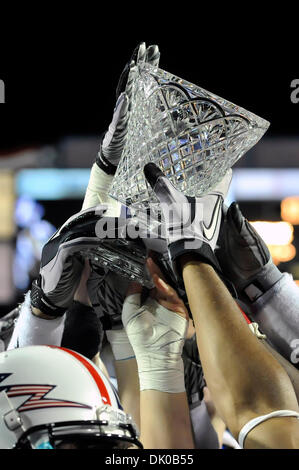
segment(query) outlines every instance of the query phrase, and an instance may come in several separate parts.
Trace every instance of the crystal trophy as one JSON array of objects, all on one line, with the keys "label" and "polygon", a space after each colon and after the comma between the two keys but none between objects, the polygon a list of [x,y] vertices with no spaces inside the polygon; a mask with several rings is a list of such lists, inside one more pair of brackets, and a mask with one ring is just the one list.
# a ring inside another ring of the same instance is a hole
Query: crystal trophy
[{"label": "crystal trophy", "polygon": [[132,214],[145,213],[151,207],[151,217],[159,221],[159,207],[158,200],[144,177],[143,168],[146,163],[154,162],[177,189],[189,196],[201,196],[213,188],[224,176],[227,171],[252,147],[259,141],[269,127],[269,122],[238,106],[185,80],[144,62],[139,62],[133,82],[131,108],[128,125],[127,137],[123,153],[110,189],[111,196],[130,208]]}]

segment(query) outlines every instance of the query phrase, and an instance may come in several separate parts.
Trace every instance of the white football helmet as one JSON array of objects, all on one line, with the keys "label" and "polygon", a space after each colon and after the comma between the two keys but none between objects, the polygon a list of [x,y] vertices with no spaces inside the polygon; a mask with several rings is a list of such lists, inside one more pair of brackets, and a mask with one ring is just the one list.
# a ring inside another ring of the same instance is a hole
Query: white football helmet
[{"label": "white football helmet", "polygon": [[113,386],[99,368],[88,359],[76,352],[63,348],[48,346],[29,346],[0,353],[0,449],[14,449],[21,448],[42,449],[71,448],[69,449],[94,448],[98,449],[135,447],[142,448],[142,444],[138,440],[138,433],[132,418],[123,411],[116,392]]}]

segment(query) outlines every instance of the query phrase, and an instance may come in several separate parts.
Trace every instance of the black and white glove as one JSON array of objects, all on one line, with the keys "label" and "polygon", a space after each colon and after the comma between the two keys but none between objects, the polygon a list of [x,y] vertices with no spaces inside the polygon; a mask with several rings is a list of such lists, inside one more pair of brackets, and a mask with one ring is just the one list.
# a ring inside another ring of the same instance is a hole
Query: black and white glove
[{"label": "black and white glove", "polygon": [[147,48],[144,42],[137,46],[121,74],[116,91],[116,103],[113,116],[112,121],[106,133],[104,134],[96,160],[97,165],[107,174],[113,175],[116,171],[126,140],[128,121],[129,117],[133,82],[136,71],[136,64],[139,62],[146,62],[154,66],[158,66],[160,55],[158,45],[152,45]]},{"label": "black and white glove", "polygon": [[246,303],[254,301],[267,291],[282,277],[282,274],[273,262],[268,248],[263,240],[249,222],[242,214],[237,203],[232,203],[225,215],[219,236],[218,243],[218,248],[215,252],[223,273],[234,285],[239,298]]},{"label": "black and white glove", "polygon": [[84,264],[84,260],[80,252],[96,246],[99,242],[96,231],[96,226],[99,220],[101,220],[106,211],[106,206],[98,206],[96,207],[76,214],[66,221],[64,225],[53,235],[43,248],[42,252],[39,276],[32,284],[31,295],[31,306],[36,308],[47,315],[55,317],[62,316],[73,301],[73,297],[80,280]]},{"label": "black and white glove", "polygon": [[211,192],[204,196],[199,198],[185,196],[174,187],[155,164],[149,162],[144,168],[145,177],[159,200],[165,227],[169,256],[173,264],[174,271],[179,275],[179,268],[176,261],[180,256],[189,252],[206,262],[210,264],[218,271],[220,270],[219,264],[214,252],[218,238],[222,216],[222,205],[230,185],[232,174],[230,169],[223,179]]}]

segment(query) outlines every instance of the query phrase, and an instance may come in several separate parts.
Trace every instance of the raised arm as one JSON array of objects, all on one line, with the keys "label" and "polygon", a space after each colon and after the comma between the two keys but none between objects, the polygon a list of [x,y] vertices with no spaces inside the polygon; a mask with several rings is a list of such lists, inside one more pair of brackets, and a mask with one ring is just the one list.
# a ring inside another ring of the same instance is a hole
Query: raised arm
[{"label": "raised arm", "polygon": [[[214,254],[220,228],[221,212],[215,209],[221,200],[222,205],[229,183],[227,176],[211,193],[202,198],[186,198],[173,187],[157,167],[149,163],[145,168],[146,176],[162,205],[168,240],[168,247],[178,278],[182,275],[196,329],[198,346],[207,384],[219,412],[233,434],[238,439],[240,430],[245,438],[245,448],[299,448],[299,436],[298,405],[292,385],[286,372],[249,329],[235,301],[219,276],[221,272],[218,262]],[[189,223],[173,237],[174,229],[181,224],[171,225],[169,218],[165,217],[165,207],[172,206],[173,213],[179,205],[184,204],[184,211],[190,214]],[[263,418],[263,422],[258,425],[250,420],[280,410],[290,410],[290,416],[285,417],[281,412],[279,419],[273,417]],[[213,236],[208,237],[206,228],[214,226]],[[243,429],[249,421],[251,427]]]},{"label": "raised arm", "polygon": [[[278,410],[290,410],[299,411],[295,393],[288,376],[285,371],[273,357],[250,331],[237,306],[231,295],[210,265],[192,258],[182,258],[183,277],[190,306],[195,324],[199,349],[207,383],[218,409],[233,434],[237,439],[241,428],[253,418]],[[294,448],[299,445],[299,422],[293,418],[283,418],[275,419],[264,423],[249,433],[246,442],[246,447]],[[297,433],[297,442],[295,437]]]},{"label": "raised arm", "polygon": [[[141,43],[135,49],[131,57],[121,73],[116,90],[116,102],[111,122],[101,137],[100,147],[91,170],[90,176],[83,203],[82,209],[86,209],[99,204],[108,204],[107,216],[119,217],[121,211],[121,204],[109,196],[109,190],[121,156],[127,137],[128,122],[131,104],[132,82],[138,61],[145,61],[153,65],[158,65],[160,56],[158,45],[151,45],[147,47],[145,43]],[[118,390],[122,404],[126,410],[131,413],[136,423],[140,428],[139,397],[139,385],[137,367],[135,356],[124,329],[106,330],[106,337],[111,346],[114,357],[114,365],[118,386]],[[91,260],[92,272],[91,279],[89,283],[92,302],[98,302],[97,292],[102,282]]]},{"label": "raised arm", "polygon": [[124,304],[122,317],[125,328],[135,353],[138,366],[140,389],[140,396],[141,440],[145,448],[176,449],[189,449],[194,448],[192,431],[184,380],[184,369],[181,354],[188,327],[187,310],[175,291],[162,280],[160,276],[154,273],[155,268],[151,260],[149,260],[149,268],[153,274],[156,290],[151,298],[147,299],[145,303],[141,305],[141,286],[131,286]]},{"label": "raised arm", "polygon": [[269,251],[264,241],[242,214],[237,204],[233,203],[226,212],[218,242],[219,248],[215,253],[225,276],[234,284],[238,297],[246,306],[252,318],[258,323],[272,345],[284,358],[298,368],[299,362],[294,350],[298,344],[299,332],[299,289],[290,274],[283,273],[274,265]]}]

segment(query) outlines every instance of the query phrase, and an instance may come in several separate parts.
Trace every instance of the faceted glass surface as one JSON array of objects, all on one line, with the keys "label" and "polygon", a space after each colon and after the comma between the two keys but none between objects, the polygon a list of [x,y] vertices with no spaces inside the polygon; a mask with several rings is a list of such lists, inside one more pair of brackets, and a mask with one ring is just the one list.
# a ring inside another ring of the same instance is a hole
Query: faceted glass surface
[{"label": "faceted glass surface", "polygon": [[130,282],[135,281],[150,289],[153,288],[153,283],[147,271],[145,263],[147,254],[145,247],[124,239],[99,239],[99,244],[93,248],[80,252],[83,257],[91,260],[96,265],[102,268],[113,271],[121,277],[128,279]]},{"label": "faceted glass surface", "polygon": [[132,95],[132,105],[128,125],[127,140],[110,191],[111,196],[127,206],[136,213],[143,212],[154,202],[157,208],[157,199],[144,177],[143,168],[146,163],[154,161],[177,189],[189,196],[198,196],[203,195],[213,188],[223,177],[229,168],[259,141],[269,126],[269,122],[238,106],[174,75],[143,62],[138,64],[136,75],[134,79]]}]

